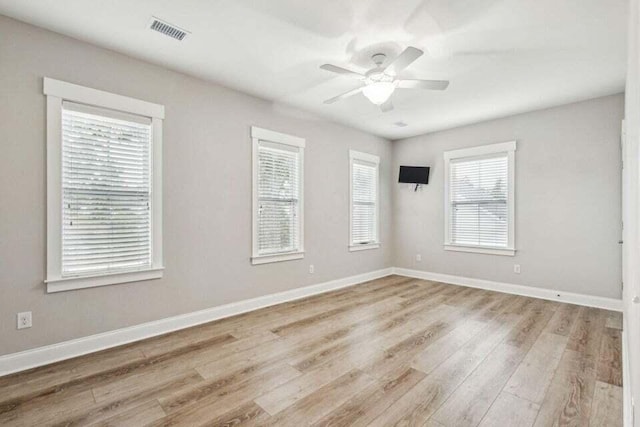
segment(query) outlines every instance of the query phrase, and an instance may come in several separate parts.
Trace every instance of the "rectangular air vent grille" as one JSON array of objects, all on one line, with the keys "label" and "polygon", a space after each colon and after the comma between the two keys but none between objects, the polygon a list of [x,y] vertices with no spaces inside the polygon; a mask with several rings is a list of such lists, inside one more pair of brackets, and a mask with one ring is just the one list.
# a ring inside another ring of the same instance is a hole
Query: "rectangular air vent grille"
[{"label": "rectangular air vent grille", "polygon": [[185,38],[188,32],[180,29],[166,22],[164,22],[154,17],[151,21],[150,29],[161,33],[165,35],[181,41]]}]

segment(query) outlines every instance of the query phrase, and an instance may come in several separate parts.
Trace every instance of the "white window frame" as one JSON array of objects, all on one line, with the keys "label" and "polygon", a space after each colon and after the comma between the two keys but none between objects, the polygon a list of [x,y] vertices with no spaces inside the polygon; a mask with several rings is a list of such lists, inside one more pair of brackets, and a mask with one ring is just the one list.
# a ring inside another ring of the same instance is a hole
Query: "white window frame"
[{"label": "white window frame", "polygon": [[[48,293],[161,278],[163,274],[162,215],[162,125],[164,117],[164,106],[132,98],[45,77],[43,81],[43,92],[46,96],[47,114],[46,136],[47,140],[47,273],[45,281]],[[151,235],[152,241],[152,265],[143,269],[101,274],[70,277],[63,277],[62,270],[62,102],[70,101],[94,107],[112,110],[151,118],[152,136],[151,165],[152,176],[151,211],[152,227]]]},{"label": "white window frame", "polygon": [[[470,252],[497,255],[514,256],[516,252],[515,239],[515,161],[516,141],[506,142],[486,145],[463,149],[448,151],[444,153],[444,223],[445,234],[444,249],[450,251]],[[453,160],[483,156],[501,153],[506,153],[508,160],[508,198],[507,202],[508,216],[508,242],[506,248],[499,248],[482,246],[464,245],[455,244],[451,242],[450,225],[450,162]]]},{"label": "white window frame", "polygon": [[[252,149],[252,250],[251,263],[255,265],[301,259],[304,258],[304,157],[305,139],[302,138],[253,126],[251,127]],[[260,141],[286,145],[298,148],[300,156],[299,183],[298,221],[299,231],[299,246],[297,250],[289,252],[269,255],[259,254],[258,245],[258,211],[259,207],[258,194],[258,154]]]},{"label": "white window frame", "polygon": [[[349,186],[350,192],[349,215],[349,251],[359,251],[363,250],[376,249],[380,247],[379,226],[380,197],[379,172],[380,160],[379,156],[374,155],[353,150],[349,150]],[[375,164],[376,184],[375,227],[375,241],[367,244],[360,244],[354,243],[352,239],[353,223],[353,167],[354,161],[360,161]]]}]

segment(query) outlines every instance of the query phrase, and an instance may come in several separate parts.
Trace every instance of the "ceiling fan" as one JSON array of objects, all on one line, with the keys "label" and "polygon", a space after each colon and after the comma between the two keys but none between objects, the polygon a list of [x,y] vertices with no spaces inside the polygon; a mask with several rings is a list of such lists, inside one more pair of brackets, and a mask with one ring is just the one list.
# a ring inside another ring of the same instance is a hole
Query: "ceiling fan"
[{"label": "ceiling fan", "polygon": [[325,104],[330,104],[357,94],[361,92],[374,104],[379,105],[382,111],[386,112],[394,109],[390,97],[396,88],[411,89],[443,90],[448,87],[450,81],[442,80],[435,80],[399,79],[397,75],[411,64],[423,54],[421,50],[410,46],[405,49],[396,59],[386,66],[382,66],[386,60],[386,55],[382,53],[374,54],[371,59],[377,66],[363,74],[330,64],[324,64],[319,68],[332,72],[354,78],[363,82],[362,86],[324,101]]}]

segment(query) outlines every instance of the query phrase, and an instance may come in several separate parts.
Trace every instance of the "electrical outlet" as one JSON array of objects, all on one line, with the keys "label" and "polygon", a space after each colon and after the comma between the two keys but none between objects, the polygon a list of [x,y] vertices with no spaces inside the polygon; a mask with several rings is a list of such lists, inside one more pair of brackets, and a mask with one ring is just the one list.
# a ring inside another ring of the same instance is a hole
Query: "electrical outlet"
[{"label": "electrical outlet", "polygon": [[422,260],[421,254],[416,254],[416,260],[417,262],[421,262]]},{"label": "electrical outlet", "polygon": [[21,329],[28,328],[32,327],[32,312],[28,311],[30,312],[22,312],[17,314],[17,329]]},{"label": "electrical outlet", "polygon": [[314,265],[309,265],[309,273],[312,274],[314,273],[315,269],[314,270]]},{"label": "electrical outlet", "polygon": [[514,273],[519,274],[520,274],[521,270],[520,265],[518,264],[514,264]]}]

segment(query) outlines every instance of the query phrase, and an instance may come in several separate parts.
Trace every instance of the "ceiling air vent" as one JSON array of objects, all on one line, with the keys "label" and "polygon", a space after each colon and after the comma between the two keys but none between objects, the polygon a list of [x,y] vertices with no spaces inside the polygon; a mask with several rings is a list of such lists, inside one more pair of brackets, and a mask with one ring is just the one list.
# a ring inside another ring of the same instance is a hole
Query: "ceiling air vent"
[{"label": "ceiling air vent", "polygon": [[165,35],[181,41],[187,36],[188,32],[177,27],[164,21],[157,19],[159,18],[152,17],[149,28],[153,30],[161,33]]}]

